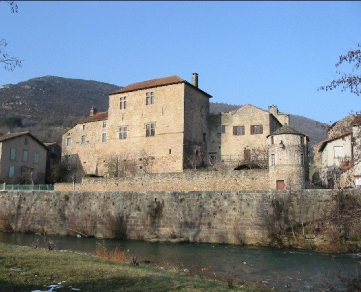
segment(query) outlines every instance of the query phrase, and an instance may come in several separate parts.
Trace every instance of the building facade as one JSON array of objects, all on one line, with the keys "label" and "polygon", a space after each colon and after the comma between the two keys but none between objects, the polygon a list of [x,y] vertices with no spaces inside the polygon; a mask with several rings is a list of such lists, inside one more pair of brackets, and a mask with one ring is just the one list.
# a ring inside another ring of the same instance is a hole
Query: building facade
[{"label": "building facade", "polygon": [[0,177],[2,182],[11,183],[45,183],[47,154],[47,147],[29,132],[21,132],[19,133],[10,133],[0,137]]},{"label": "building facade", "polygon": [[180,172],[194,161],[193,156],[201,156],[200,148],[205,154],[207,147],[207,116],[209,112],[209,101],[210,95],[198,88],[198,76],[194,73],[192,84],[176,76],[150,80],[129,85],[109,95],[109,107],[108,112],[98,113],[93,108],[90,116],[84,121],[78,124],[63,135],[62,147],[64,160],[67,160],[83,168],[84,173],[102,175],[117,175],[127,176],[145,172],[157,173],[162,172]]},{"label": "building facade", "polygon": [[[203,166],[220,167],[229,170],[238,170],[250,168],[268,169],[270,161],[270,150],[273,146],[269,144],[268,137],[273,134],[276,141],[282,133],[281,139],[289,144],[282,154],[277,152],[277,165],[274,169],[272,179],[285,180],[285,190],[295,185],[280,174],[283,166],[297,176],[297,187],[304,187],[307,159],[307,137],[282,124],[289,124],[289,115],[278,111],[277,106],[271,106],[266,110],[247,104],[235,111],[217,114],[209,114],[209,94],[198,88],[198,75],[194,72],[191,84],[175,75],[174,76],[140,82],[129,85],[109,95],[109,108],[107,112],[97,112],[95,108],[91,109],[90,114],[86,119],[67,131],[63,136],[62,147],[62,159],[68,163],[71,170],[79,176],[79,169],[85,174],[109,177],[132,177],[144,173],[179,173],[186,169],[196,169]],[[293,160],[295,150],[299,156],[304,155],[301,165],[300,158]],[[272,189],[276,189],[276,184],[272,182]],[[287,155],[291,155],[291,159],[286,159]],[[278,133],[281,128],[285,131]]]},{"label": "building facade", "polygon": [[234,169],[245,166],[265,168],[268,164],[268,153],[267,136],[274,132],[282,126],[282,122],[289,124],[289,115],[279,113],[276,106],[269,107],[268,111],[262,109],[252,105],[247,104],[234,111],[209,116],[209,131],[210,135],[209,148],[209,155],[211,164],[223,163]]}]

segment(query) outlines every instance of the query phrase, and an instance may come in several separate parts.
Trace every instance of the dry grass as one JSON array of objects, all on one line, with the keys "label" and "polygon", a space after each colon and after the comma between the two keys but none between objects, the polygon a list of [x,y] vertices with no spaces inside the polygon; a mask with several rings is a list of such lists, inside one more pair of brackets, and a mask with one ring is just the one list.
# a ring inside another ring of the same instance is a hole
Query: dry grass
[{"label": "dry grass", "polygon": [[127,257],[125,252],[121,251],[119,247],[117,246],[112,250],[109,251],[105,244],[103,243],[101,244],[97,244],[95,255],[96,257],[100,259],[104,259],[112,262],[119,263],[124,263],[127,261]]},{"label": "dry grass", "polygon": [[[129,264],[118,264],[98,259],[89,255],[71,252],[53,251],[49,251],[45,249],[34,249],[8,245],[4,244],[0,244],[0,290],[9,292],[22,291],[45,290],[44,285],[59,283],[64,287],[60,290],[68,291],[72,286],[86,292],[99,291],[115,292],[120,291],[135,292],[148,291],[229,291],[229,284],[215,280],[188,276],[184,274],[167,271],[145,266],[137,266]],[[261,291],[238,287],[234,284],[233,290],[242,291]]]}]

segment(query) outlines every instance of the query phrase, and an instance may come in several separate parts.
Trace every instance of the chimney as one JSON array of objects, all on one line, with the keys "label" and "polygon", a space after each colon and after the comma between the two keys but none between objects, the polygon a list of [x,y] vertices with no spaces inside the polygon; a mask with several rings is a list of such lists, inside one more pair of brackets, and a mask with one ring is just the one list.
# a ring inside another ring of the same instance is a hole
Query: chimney
[{"label": "chimney", "polygon": [[97,110],[95,106],[92,106],[90,112],[90,116],[92,116],[97,113]]},{"label": "chimney", "polygon": [[198,88],[198,73],[192,73],[192,85]]}]

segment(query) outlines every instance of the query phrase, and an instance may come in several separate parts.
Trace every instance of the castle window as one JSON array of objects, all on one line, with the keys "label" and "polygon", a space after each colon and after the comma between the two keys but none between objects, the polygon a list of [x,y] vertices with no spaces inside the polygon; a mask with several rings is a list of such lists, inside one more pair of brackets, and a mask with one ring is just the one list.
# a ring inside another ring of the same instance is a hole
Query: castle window
[{"label": "castle window", "polygon": [[129,126],[120,126],[119,129],[119,139],[122,140],[123,140],[127,139],[128,127]]},{"label": "castle window", "polygon": [[86,126],[84,125],[82,125],[82,130],[85,130],[86,128]]},{"label": "castle window", "polygon": [[304,142],[304,137],[300,136],[300,142],[303,146]]},{"label": "castle window", "polygon": [[84,135],[82,136],[81,137],[81,144],[85,144],[85,135]]},{"label": "castle window", "polygon": [[233,135],[245,135],[245,127],[243,126],[233,126]]},{"label": "castle window", "polygon": [[70,146],[72,142],[71,137],[67,137],[66,142],[66,146]]},{"label": "castle window", "polygon": [[335,146],[334,149],[334,158],[337,159],[343,158],[344,154],[343,150],[343,146]]},{"label": "castle window", "polygon": [[39,154],[40,153],[36,152],[35,151],[34,156],[33,162],[37,164],[38,162],[39,164]]},{"label": "castle window", "polygon": [[274,142],[274,136],[271,136],[271,143],[273,146]]},{"label": "castle window", "polygon": [[24,144],[27,145],[28,145],[28,138],[25,138]]},{"label": "castle window", "polygon": [[16,148],[11,148],[10,151],[10,160],[16,160]]},{"label": "castle window", "polygon": [[127,101],[126,102],[126,97],[120,97],[120,109],[126,109]]},{"label": "castle window", "polygon": [[256,134],[263,134],[263,125],[251,125],[250,129],[251,131],[251,135]]},{"label": "castle window", "polygon": [[23,150],[23,154],[22,159],[23,162],[27,162],[28,160],[28,150]]},{"label": "castle window", "polygon": [[147,92],[146,95],[146,105],[149,105],[154,104],[154,92]]},{"label": "castle window", "polygon": [[217,134],[222,134],[226,133],[226,125],[219,125],[217,128]]},{"label": "castle window", "polygon": [[102,133],[102,142],[106,142],[107,141],[107,137],[106,133]]},{"label": "castle window", "polygon": [[106,121],[103,121],[102,126],[104,129],[106,126]]},{"label": "castle window", "polygon": [[300,159],[300,164],[303,165],[304,165],[304,154],[301,154]]},{"label": "castle window", "polygon": [[275,165],[275,154],[271,154],[271,165]]},{"label": "castle window", "polygon": [[146,124],[146,137],[156,136],[155,135],[155,123],[150,123]]}]

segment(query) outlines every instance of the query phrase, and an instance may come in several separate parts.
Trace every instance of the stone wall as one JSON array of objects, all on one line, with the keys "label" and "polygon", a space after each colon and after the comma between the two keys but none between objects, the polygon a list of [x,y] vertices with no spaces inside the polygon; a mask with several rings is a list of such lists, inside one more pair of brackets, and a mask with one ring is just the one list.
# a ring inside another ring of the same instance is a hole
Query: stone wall
[{"label": "stone wall", "polygon": [[[310,244],[322,244],[330,239],[323,237],[316,243],[317,234],[310,234],[307,228],[311,223],[316,224],[319,230],[323,230],[322,223],[335,203],[334,197],[338,192],[334,190],[304,190],[299,192],[261,191],[223,192],[0,192],[0,213],[3,223],[6,218],[14,231],[31,232],[45,232],[51,234],[67,235],[76,232],[92,236],[110,238],[123,238],[141,240],[158,239],[237,244],[266,245],[272,241],[272,236],[277,232],[282,235],[281,231],[276,228],[280,225],[291,224],[292,232],[288,230],[290,240],[298,234],[303,234],[302,239],[312,239]],[[355,191],[345,191],[344,194],[360,197]],[[297,232],[301,225],[304,232]]]},{"label": "stone wall", "polygon": [[[251,160],[256,160],[267,161],[268,151],[267,140],[267,136],[280,127],[281,125],[275,117],[267,111],[263,110],[252,105],[247,104],[239,108],[238,110],[227,113],[222,113],[218,116],[212,115],[209,118],[209,129],[210,135],[209,150],[209,154],[216,157],[216,163],[224,163],[233,169],[245,162],[245,152],[250,151],[250,156]],[[251,133],[251,127],[256,125],[262,126],[262,134]],[[243,133],[235,134],[233,128],[238,126],[239,127],[243,127],[244,131]],[[221,134],[218,127],[222,125],[225,127],[225,131]]]},{"label": "stone wall", "polygon": [[[185,171],[181,173],[147,174],[139,176],[124,178],[84,178],[82,184],[75,184],[75,191],[95,191],[99,192],[106,191],[155,191],[159,192],[170,191],[227,191],[250,190],[263,190],[268,188],[268,170],[255,170],[229,171]],[[72,191],[74,186],[70,183],[59,183],[55,184],[55,191]]]}]

